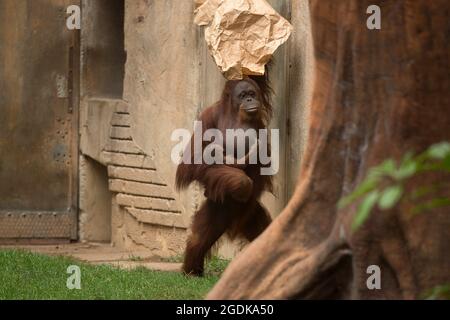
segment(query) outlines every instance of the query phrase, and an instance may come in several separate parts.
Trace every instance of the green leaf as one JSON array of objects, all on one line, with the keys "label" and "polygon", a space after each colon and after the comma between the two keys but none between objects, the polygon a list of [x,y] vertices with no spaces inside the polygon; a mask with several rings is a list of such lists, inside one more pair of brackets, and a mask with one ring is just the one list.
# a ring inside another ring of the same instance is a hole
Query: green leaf
[{"label": "green leaf", "polygon": [[395,174],[395,178],[399,180],[402,180],[410,177],[414,175],[418,170],[418,163],[415,162],[414,159],[410,159],[403,162],[398,170]]},{"label": "green leaf", "polygon": [[353,220],[352,226],[352,230],[354,231],[358,229],[366,220],[368,218],[371,211],[373,207],[377,201],[379,197],[379,193],[378,190],[373,190],[367,195],[359,206],[358,209],[357,213]]},{"label": "green leaf", "polygon": [[448,155],[442,162],[442,166],[445,171],[450,172],[450,155]]},{"label": "green leaf", "polygon": [[396,169],[394,160],[390,159],[388,159],[379,165],[373,167],[369,169],[366,179],[370,181],[379,181],[384,177],[388,176],[392,173],[394,173]]},{"label": "green leaf", "polygon": [[345,207],[359,198],[376,188],[377,182],[378,181],[373,179],[371,180],[366,178],[353,192],[345,197],[342,198],[338,203],[338,208],[341,209]]},{"label": "green leaf", "polygon": [[450,198],[444,197],[440,198],[435,198],[429,201],[422,204],[416,206],[413,210],[413,214],[418,214],[426,210],[431,210],[437,208],[443,207],[450,206]]},{"label": "green leaf", "polygon": [[413,200],[415,200],[421,197],[423,197],[427,195],[436,190],[436,187],[434,186],[421,186],[423,187],[419,187],[411,192],[410,198]]},{"label": "green leaf", "polygon": [[396,169],[395,161],[393,159],[389,159],[385,161],[380,165],[378,167],[381,171],[382,172],[386,174],[391,175],[395,173]]},{"label": "green leaf", "polygon": [[385,189],[381,195],[379,200],[378,203],[379,208],[383,210],[387,210],[390,209],[397,204],[403,193],[403,187],[400,185],[395,185]]},{"label": "green leaf", "polygon": [[426,293],[422,295],[425,299],[430,300],[445,299],[450,300],[450,285],[440,285],[442,286],[437,286],[432,289],[427,291]]},{"label": "green leaf", "polygon": [[435,144],[429,147],[428,151],[427,152],[428,156],[435,159],[443,159],[450,154],[450,143],[446,142],[440,142],[442,143]]},{"label": "green leaf", "polygon": [[400,163],[404,164],[411,161],[414,157],[414,153],[410,151],[408,152],[406,152],[402,159],[402,162]]},{"label": "green leaf", "polygon": [[387,171],[395,172],[395,164],[393,160],[387,160],[380,165],[375,167],[370,168],[366,177],[354,191],[350,194],[342,198],[338,203],[338,209],[345,207],[359,198],[374,190],[382,179],[386,172]]}]

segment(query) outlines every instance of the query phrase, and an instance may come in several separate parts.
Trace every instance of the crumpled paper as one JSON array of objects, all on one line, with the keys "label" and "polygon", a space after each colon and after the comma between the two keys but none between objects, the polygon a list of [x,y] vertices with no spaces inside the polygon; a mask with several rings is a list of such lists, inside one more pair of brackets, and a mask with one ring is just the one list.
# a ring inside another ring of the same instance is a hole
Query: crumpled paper
[{"label": "crumpled paper", "polygon": [[264,0],[195,0],[197,6],[194,21],[197,25],[206,26],[205,37],[210,53],[221,71],[228,80],[240,80],[246,75],[263,75],[265,71],[265,64],[269,61],[276,49],[288,39],[292,31],[292,25],[280,15]]}]

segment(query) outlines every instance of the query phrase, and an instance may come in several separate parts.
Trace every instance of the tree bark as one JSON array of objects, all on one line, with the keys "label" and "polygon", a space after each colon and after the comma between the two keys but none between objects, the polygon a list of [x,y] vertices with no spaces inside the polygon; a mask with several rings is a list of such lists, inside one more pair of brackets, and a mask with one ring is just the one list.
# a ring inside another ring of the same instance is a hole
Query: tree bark
[{"label": "tree bark", "polygon": [[[374,210],[364,225],[355,232],[350,231],[356,207],[337,210],[338,199],[352,191],[365,176],[369,168],[388,158],[400,159],[408,151],[421,152],[434,143],[450,139],[450,94],[449,63],[450,3],[446,0],[383,1],[365,0],[311,0],[310,4],[316,68],[315,88],[311,110],[309,140],[296,190],[288,205],[263,234],[252,243],[232,262],[207,298],[212,299],[296,299],[341,298],[368,299],[415,299],[436,285],[450,284],[450,216],[448,208],[437,209],[430,213],[412,217],[407,203],[402,202],[392,210],[382,212]],[[368,30],[366,23],[368,5],[380,5],[382,22],[381,30]],[[369,276],[366,271],[369,265],[378,265],[381,269],[381,290],[368,290],[366,283]],[[416,178],[409,187],[423,186],[448,178],[441,175],[424,175]]]}]

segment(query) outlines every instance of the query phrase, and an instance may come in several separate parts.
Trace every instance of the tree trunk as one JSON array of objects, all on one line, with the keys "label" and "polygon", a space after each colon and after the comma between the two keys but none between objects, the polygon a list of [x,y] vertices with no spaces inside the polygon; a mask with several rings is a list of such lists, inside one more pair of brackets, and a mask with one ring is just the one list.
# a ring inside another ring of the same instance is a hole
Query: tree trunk
[{"label": "tree trunk", "polygon": [[[450,2],[446,0],[383,1],[365,0],[311,0],[310,4],[316,64],[315,88],[311,110],[309,139],[296,191],[287,206],[264,233],[246,248],[229,266],[218,283],[208,295],[208,299],[292,299],[299,298],[410,299],[419,298],[427,290],[439,285],[450,284],[450,216],[448,208],[437,209],[430,213],[412,217],[405,201],[389,211],[373,211],[366,223],[354,233],[350,230],[356,207],[338,210],[336,205],[340,198],[352,191],[365,176],[369,168],[388,158],[400,159],[407,151],[421,152],[434,143],[450,139],[450,95],[449,62]],[[368,5],[377,4],[381,7],[382,30],[368,30],[366,23]],[[368,290],[366,283],[369,276],[366,268],[371,265],[378,265],[381,269],[381,290]],[[427,185],[446,178],[441,176],[423,175],[415,179],[410,187]]]}]

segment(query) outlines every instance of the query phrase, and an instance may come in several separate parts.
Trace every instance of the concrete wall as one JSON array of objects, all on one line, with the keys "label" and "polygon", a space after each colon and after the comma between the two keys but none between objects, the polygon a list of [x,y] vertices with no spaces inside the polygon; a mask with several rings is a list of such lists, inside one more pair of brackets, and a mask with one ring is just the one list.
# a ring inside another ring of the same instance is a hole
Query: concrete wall
[{"label": "concrete wall", "polygon": [[[96,80],[103,82],[108,79],[93,70],[100,70],[97,64],[113,79],[120,79],[120,68],[114,65],[120,62],[120,53],[110,66],[101,59],[101,49],[105,47],[112,48],[111,55],[121,51],[120,38],[101,40],[103,27],[96,25],[95,16],[120,24],[120,14],[105,13],[101,17],[98,12],[109,9],[100,2],[85,1],[82,36],[83,62],[81,117],[81,144],[82,156],[96,161],[108,175],[89,172],[92,168],[81,167],[82,176],[94,174],[105,182],[112,194],[111,225],[111,239],[116,245],[126,247],[144,247],[159,255],[166,256],[182,253],[190,219],[202,200],[202,191],[197,185],[180,194],[174,191],[174,181],[176,166],[170,159],[171,151],[175,143],[170,141],[172,130],[179,128],[192,129],[194,120],[203,109],[219,99],[225,81],[207,52],[202,29],[193,24],[194,1],[164,1],[125,0],[124,27],[124,48],[127,58],[124,67],[122,95],[110,95],[103,85],[93,86]],[[273,98],[275,114],[271,127],[280,129],[281,137],[280,171],[275,180],[276,196],[265,194],[262,200],[275,218],[286,203],[294,187],[306,138],[308,103],[311,95],[312,73],[312,61],[307,0],[269,1],[284,16],[291,19],[294,26],[294,33],[288,43],[277,52],[275,65],[271,72],[272,84],[276,94]],[[99,215],[98,210],[90,208],[85,195],[94,193],[81,190],[82,200],[80,204],[83,218],[80,222],[80,237],[85,240],[104,237],[96,237],[87,231],[86,221],[101,221],[108,224],[106,218],[94,220],[88,215]],[[239,241],[233,244],[223,238],[218,249],[219,254],[232,257],[245,243]],[[95,190],[95,184],[89,185],[92,179],[86,178],[81,189]]]},{"label": "concrete wall", "polygon": [[312,42],[309,5],[307,0],[291,0],[291,23],[294,27],[291,37],[287,44],[288,50],[287,92],[288,116],[289,131],[287,145],[287,160],[286,164],[288,172],[286,176],[287,186],[287,198],[289,199],[293,194],[300,172],[300,163],[302,159],[302,154],[306,146],[308,135],[308,130],[309,108],[312,98],[314,78],[314,62]]},{"label": "concrete wall", "polygon": [[[199,29],[194,26],[192,21],[193,3],[189,1],[126,1],[125,16],[125,46],[127,53],[127,58],[124,87],[124,99],[130,106],[130,112],[133,125],[133,139],[142,150],[153,157],[158,171],[170,188],[174,191],[174,179],[176,166],[171,160],[171,150],[173,145],[170,141],[171,133],[178,128],[193,128],[193,120],[202,109],[201,95],[202,57],[199,38]],[[186,193],[176,194],[185,214],[190,215],[198,204],[198,192],[193,189]],[[211,75],[214,82],[218,79]]]},{"label": "concrete wall", "polygon": [[79,232],[80,238],[86,241],[107,242],[111,241],[111,221],[112,199],[112,194],[108,187],[108,179],[106,167],[91,158],[83,155],[80,159],[80,168],[82,173],[80,176],[80,206],[82,209],[79,213],[79,223],[82,227]]}]

